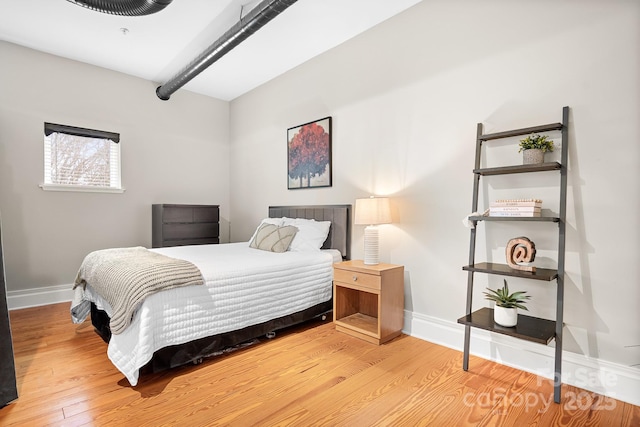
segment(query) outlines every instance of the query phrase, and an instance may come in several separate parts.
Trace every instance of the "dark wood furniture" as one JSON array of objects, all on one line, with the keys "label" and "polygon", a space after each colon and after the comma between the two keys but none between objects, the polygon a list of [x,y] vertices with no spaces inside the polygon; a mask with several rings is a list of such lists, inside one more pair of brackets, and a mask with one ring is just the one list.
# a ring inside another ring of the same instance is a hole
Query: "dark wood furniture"
[{"label": "dark wood furniture", "polygon": [[[293,314],[274,319],[236,331],[216,335],[161,349],[155,352],[152,359],[141,372],[146,371],[156,372],[190,363],[200,362],[204,358],[213,355],[224,349],[246,342],[284,328],[326,316],[333,308],[333,298],[325,302]],[[328,220],[332,222],[329,234],[322,248],[329,249],[338,249],[341,253],[344,260],[350,256],[350,241],[351,205],[320,205],[318,206],[275,206],[269,207],[268,216],[273,218],[285,216],[293,218],[303,218],[319,220]],[[106,343],[110,340],[109,316],[104,312],[91,303],[91,321],[96,331]]]},{"label": "dark wood furniture", "polygon": [[219,205],[155,204],[152,207],[152,248],[175,246],[205,244],[219,244]]},{"label": "dark wood furniture", "polygon": [[404,266],[382,263],[374,265],[365,265],[362,260],[353,260],[334,264],[334,322],[337,330],[378,345],[382,344],[400,335],[404,324]]},{"label": "dark wood furniture", "polygon": [[18,398],[15,367],[10,320],[8,310],[6,284],[5,280],[1,228],[0,223],[0,338],[0,408],[4,406]]},{"label": "dark wood furniture", "polygon": [[[474,327],[538,343],[547,344],[555,338],[554,402],[559,403],[561,398],[561,372],[562,352],[565,258],[566,209],[568,152],[568,133],[569,107],[563,107],[562,123],[554,123],[490,134],[483,134],[483,124],[478,122],[477,133],[472,208],[472,212],[478,212],[478,203],[480,178],[485,176],[530,173],[559,172],[559,214],[555,216],[529,217],[496,217],[474,216],[469,217],[473,224],[470,234],[469,265],[462,268],[468,272],[466,310],[466,315],[458,319],[458,323],[465,325],[465,334],[463,364],[463,369],[468,371],[470,338],[470,328]],[[518,221],[523,225],[533,222],[546,222],[558,225],[557,269],[537,268],[535,272],[530,272],[512,269],[508,265],[485,262],[475,263],[476,230],[479,222]],[[556,279],[556,313],[555,320],[551,320],[522,315],[518,315],[517,326],[509,328],[494,324],[492,309],[482,308],[474,312],[472,306],[474,273],[481,273],[517,277],[550,282]],[[561,161],[530,165],[520,165],[492,168],[481,168],[482,146],[487,141],[558,130],[561,134]]]}]

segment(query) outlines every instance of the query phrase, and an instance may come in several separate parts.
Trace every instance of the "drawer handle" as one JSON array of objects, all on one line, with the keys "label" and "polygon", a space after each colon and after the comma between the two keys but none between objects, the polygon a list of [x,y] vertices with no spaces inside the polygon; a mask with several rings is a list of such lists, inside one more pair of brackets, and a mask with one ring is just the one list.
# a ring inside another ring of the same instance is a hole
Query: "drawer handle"
[{"label": "drawer handle", "polygon": [[357,281],[357,276],[353,275],[355,276],[352,276],[352,280],[355,281]]}]

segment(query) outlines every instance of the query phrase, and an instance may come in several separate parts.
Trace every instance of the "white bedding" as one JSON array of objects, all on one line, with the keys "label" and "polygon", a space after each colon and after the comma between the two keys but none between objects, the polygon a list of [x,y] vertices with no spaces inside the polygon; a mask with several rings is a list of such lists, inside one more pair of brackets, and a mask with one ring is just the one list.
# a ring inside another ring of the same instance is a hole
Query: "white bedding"
[{"label": "white bedding", "polygon": [[[205,281],[205,286],[191,286],[164,291],[150,296],[136,311],[130,325],[120,334],[112,335],[108,348],[108,356],[114,365],[125,375],[132,386],[137,385],[139,369],[149,361],[156,350],[167,346],[179,344],[208,336],[235,330],[287,315],[329,300],[332,295],[333,262],[341,258],[335,250],[319,251],[274,253],[250,248],[248,242],[230,244],[187,246],[151,249],[159,253],[192,262],[199,268]],[[84,297],[110,314],[111,308],[87,284]]]}]

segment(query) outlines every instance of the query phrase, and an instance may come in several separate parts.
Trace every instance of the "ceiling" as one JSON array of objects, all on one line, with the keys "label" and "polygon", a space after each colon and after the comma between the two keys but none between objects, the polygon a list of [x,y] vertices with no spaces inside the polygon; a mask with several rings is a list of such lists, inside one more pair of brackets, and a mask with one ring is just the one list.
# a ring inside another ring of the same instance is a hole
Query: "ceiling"
[{"label": "ceiling", "polygon": [[[166,9],[151,15],[136,17],[124,17],[97,12],[76,5],[66,0],[0,0],[0,39],[30,48],[124,73],[162,84],[169,80],[214,42],[260,1],[257,0],[174,0]],[[183,89],[224,100],[231,100],[359,34],[419,2],[421,0],[299,0],[293,5],[185,85]]]}]

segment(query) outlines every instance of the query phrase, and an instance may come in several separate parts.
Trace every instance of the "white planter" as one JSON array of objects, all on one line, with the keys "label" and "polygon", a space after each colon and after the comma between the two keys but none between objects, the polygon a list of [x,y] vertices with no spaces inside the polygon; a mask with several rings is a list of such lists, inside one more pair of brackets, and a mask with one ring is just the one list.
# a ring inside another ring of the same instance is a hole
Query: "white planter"
[{"label": "white planter", "polygon": [[514,327],[517,323],[517,308],[509,308],[501,307],[496,305],[494,309],[494,322],[500,326],[509,327]]},{"label": "white planter", "polygon": [[523,151],[523,164],[538,164],[544,162],[544,156],[545,152],[541,149],[527,149]]}]

